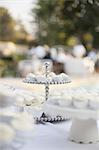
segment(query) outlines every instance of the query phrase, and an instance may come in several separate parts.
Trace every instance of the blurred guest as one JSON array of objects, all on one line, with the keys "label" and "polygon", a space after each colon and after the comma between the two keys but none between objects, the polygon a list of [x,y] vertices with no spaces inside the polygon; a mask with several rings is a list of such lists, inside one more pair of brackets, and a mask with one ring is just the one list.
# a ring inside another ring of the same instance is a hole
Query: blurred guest
[{"label": "blurred guest", "polygon": [[99,72],[99,60],[98,58],[95,64],[95,69],[98,74]]},{"label": "blurred guest", "polygon": [[43,46],[40,45],[38,46],[34,48],[34,47],[30,50],[31,52],[31,54],[36,55],[34,56],[38,56],[36,57],[42,59],[45,55],[45,50]]},{"label": "blurred guest", "polygon": [[73,55],[76,57],[81,58],[86,54],[86,50],[84,46],[82,44],[78,44],[74,46],[73,49]]},{"label": "blurred guest", "polygon": [[56,60],[57,56],[57,52],[56,48],[52,48],[50,49],[51,57],[53,60]]},{"label": "blurred guest", "polygon": [[46,44],[44,47],[45,53],[45,57],[44,55],[43,59],[52,59],[50,49]]},{"label": "blurred guest", "polygon": [[57,62],[61,63],[65,63],[66,57],[65,52],[63,48],[59,48],[57,58]]},{"label": "blurred guest", "polygon": [[97,58],[97,54],[95,49],[93,49],[88,53],[88,57],[95,62],[96,62]]},{"label": "blurred guest", "polygon": [[56,61],[53,61],[53,72],[55,72],[57,74],[64,73],[64,64]]}]

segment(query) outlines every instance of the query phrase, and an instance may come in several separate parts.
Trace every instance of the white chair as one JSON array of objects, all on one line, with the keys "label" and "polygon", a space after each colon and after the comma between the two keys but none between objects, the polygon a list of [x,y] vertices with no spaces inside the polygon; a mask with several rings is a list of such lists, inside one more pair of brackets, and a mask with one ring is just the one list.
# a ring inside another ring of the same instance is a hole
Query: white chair
[{"label": "white chair", "polygon": [[32,72],[35,73],[39,71],[40,63],[40,61],[38,60],[23,60],[19,62],[18,67],[18,71],[20,75],[20,76],[25,77],[27,74]]},{"label": "white chair", "polygon": [[93,73],[94,69],[92,68],[94,68],[93,64],[91,65],[89,60],[89,65],[87,60],[87,65],[85,62],[83,58],[69,58],[67,59],[66,59],[65,63],[64,67],[65,65],[65,72],[68,74],[76,76],[83,76],[88,75]]}]

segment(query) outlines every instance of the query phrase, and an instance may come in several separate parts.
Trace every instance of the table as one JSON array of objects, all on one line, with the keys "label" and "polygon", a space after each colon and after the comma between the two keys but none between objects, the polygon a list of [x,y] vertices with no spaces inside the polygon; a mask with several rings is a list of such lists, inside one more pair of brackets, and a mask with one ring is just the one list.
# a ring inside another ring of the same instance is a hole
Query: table
[{"label": "table", "polygon": [[[40,124],[35,126],[35,130],[34,137],[30,143],[24,144],[23,148],[20,149],[23,150],[99,150],[99,145],[98,143],[94,144],[79,144],[71,142],[67,140],[69,131],[71,124],[71,122],[63,122],[65,123],[56,124],[55,127],[58,128],[59,128],[59,130],[48,126],[49,125],[42,125]],[[22,84],[22,79],[0,79],[0,84],[6,83],[10,85],[17,86],[23,88],[28,89],[32,91],[39,91],[40,89],[41,88],[35,87],[31,87],[31,85],[27,85],[27,87],[23,82]],[[76,82],[78,81],[76,80],[72,83],[74,84],[69,86],[72,87],[79,86],[80,84],[84,85],[87,81],[87,79],[83,81],[81,80],[79,81],[83,83]],[[94,81],[99,82],[98,77],[99,76],[95,77],[90,80],[88,80],[88,84],[91,80],[90,85],[93,85]]]},{"label": "table", "polygon": [[71,125],[71,121],[67,121],[62,123],[56,124],[54,124],[54,126],[45,125],[39,124],[35,126],[35,132],[34,139],[26,145],[24,145],[24,147],[20,150],[99,150],[99,145],[98,143],[94,144],[79,144],[68,141],[68,133]]}]

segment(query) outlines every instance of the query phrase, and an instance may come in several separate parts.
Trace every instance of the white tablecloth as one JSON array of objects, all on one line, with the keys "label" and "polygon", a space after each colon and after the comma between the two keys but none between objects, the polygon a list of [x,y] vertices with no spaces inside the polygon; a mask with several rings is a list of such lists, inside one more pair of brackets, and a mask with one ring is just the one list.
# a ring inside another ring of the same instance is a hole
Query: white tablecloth
[{"label": "white tablecloth", "polygon": [[23,150],[99,150],[99,145],[98,143],[94,144],[80,144],[74,143],[68,140],[69,131],[71,124],[71,122],[69,121],[65,122],[57,124],[56,124],[53,126],[39,124],[35,126],[35,130],[34,139],[22,148],[20,149]]}]

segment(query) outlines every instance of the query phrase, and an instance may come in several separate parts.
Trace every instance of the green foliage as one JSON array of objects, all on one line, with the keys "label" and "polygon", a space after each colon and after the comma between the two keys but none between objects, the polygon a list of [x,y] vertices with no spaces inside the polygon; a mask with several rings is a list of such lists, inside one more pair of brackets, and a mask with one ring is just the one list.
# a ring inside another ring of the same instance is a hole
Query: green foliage
[{"label": "green foliage", "polygon": [[27,58],[26,54],[14,54],[13,57],[14,61],[19,62],[21,60],[27,59]]},{"label": "green foliage", "polygon": [[28,57],[24,54],[15,54],[11,56],[11,60],[8,59],[8,57],[4,58],[5,59],[1,58],[0,61],[0,77],[9,77],[7,76],[11,77],[15,77],[18,76],[17,67],[19,61],[22,60],[26,59]]},{"label": "green foliage", "polygon": [[14,34],[14,30],[15,22],[11,16],[10,15],[7,9],[2,7],[0,7],[0,40],[4,40],[5,41],[9,40],[13,40]]},{"label": "green foliage", "polygon": [[28,43],[32,41],[28,39],[29,35],[26,30],[24,26],[20,20],[15,21],[12,16],[11,16],[9,12],[6,8],[2,7],[0,7],[0,41],[12,41],[19,44],[30,44]]},{"label": "green foliage", "polygon": [[13,77],[11,76],[16,76],[17,72],[17,63],[15,61],[1,60],[0,58],[0,77],[7,77],[5,76],[9,77],[7,76]]},{"label": "green foliage", "polygon": [[98,0],[82,0],[84,1],[78,0],[80,1],[74,0],[76,1],[64,1],[64,6],[62,10],[62,12],[63,20],[67,20],[69,22],[69,26],[65,26],[68,28],[68,35],[70,35],[75,34],[75,33],[79,35],[80,38],[82,38],[83,34],[85,34],[87,32],[91,33],[93,36],[94,38],[95,36],[99,31],[99,2]]},{"label": "green foliage", "polygon": [[61,20],[60,12],[61,0],[60,1],[56,0],[39,0],[36,8],[32,10],[33,14],[34,16],[35,14],[35,19],[37,24],[38,24],[39,31],[38,34],[39,42],[43,44],[50,44],[48,45],[58,44],[55,42],[61,41],[63,45],[64,42],[63,41],[65,35],[64,34],[64,26]]},{"label": "green foliage", "polygon": [[37,5],[36,7],[32,9],[33,16],[35,16],[35,21],[38,25],[38,31],[37,35],[39,42],[43,44],[45,43],[50,45],[57,44],[66,44],[67,39],[71,36],[78,36],[84,43],[83,38],[84,34],[89,33],[91,34],[94,39],[94,44],[99,46],[99,37],[98,39],[99,33],[99,0],[38,0]]}]

